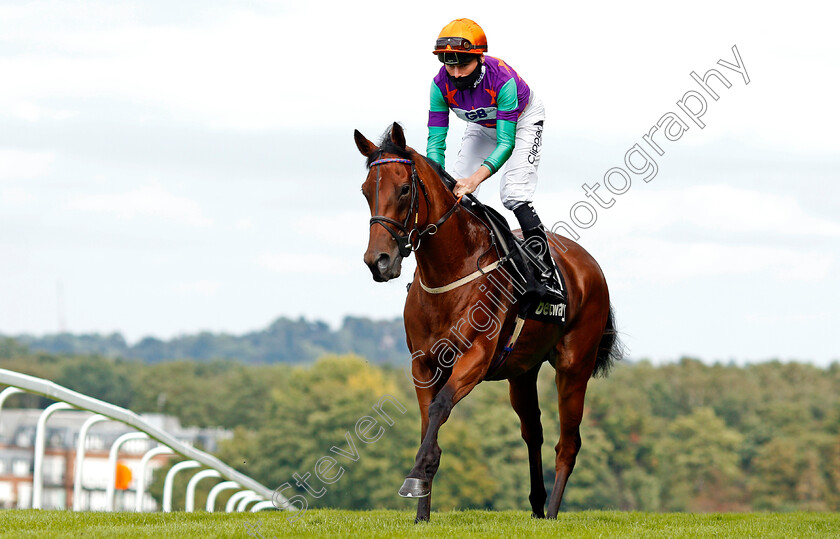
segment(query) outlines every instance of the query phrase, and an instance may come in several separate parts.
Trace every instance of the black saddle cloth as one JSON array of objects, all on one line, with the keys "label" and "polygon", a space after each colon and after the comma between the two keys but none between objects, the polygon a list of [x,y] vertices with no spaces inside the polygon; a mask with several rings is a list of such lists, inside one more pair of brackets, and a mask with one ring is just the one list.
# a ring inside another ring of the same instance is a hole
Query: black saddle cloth
[{"label": "black saddle cloth", "polygon": [[[519,315],[527,319],[533,319],[565,326],[567,297],[558,297],[547,292],[544,286],[537,277],[538,270],[533,260],[539,258],[525,246],[524,242],[513,233],[505,217],[493,208],[483,204],[472,195],[467,195],[461,199],[462,206],[481,219],[490,227],[500,255],[510,262],[504,265],[509,269],[520,304]],[[444,182],[452,190],[456,183],[455,179],[430,159],[429,161],[439,173]],[[557,271],[562,289],[565,293],[566,285],[562,272]]]}]

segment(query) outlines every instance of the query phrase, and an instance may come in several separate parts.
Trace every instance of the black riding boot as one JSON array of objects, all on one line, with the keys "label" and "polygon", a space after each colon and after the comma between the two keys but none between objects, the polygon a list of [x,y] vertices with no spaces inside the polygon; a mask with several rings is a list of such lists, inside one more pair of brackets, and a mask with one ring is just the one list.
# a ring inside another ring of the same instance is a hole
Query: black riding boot
[{"label": "black riding boot", "polygon": [[545,230],[531,203],[525,203],[518,206],[513,210],[522,230],[526,248],[533,257],[530,261],[537,269],[536,274],[540,282],[549,294],[559,297],[565,296],[557,271],[555,263],[552,259]]}]

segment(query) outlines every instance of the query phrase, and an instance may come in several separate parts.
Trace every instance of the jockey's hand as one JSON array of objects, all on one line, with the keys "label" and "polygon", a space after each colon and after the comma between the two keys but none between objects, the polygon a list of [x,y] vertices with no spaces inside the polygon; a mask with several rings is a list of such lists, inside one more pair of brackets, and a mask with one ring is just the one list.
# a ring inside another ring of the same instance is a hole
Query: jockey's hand
[{"label": "jockey's hand", "polygon": [[460,197],[474,192],[481,183],[490,176],[490,171],[484,166],[480,166],[478,170],[472,175],[466,178],[458,179],[452,193],[457,197]]}]

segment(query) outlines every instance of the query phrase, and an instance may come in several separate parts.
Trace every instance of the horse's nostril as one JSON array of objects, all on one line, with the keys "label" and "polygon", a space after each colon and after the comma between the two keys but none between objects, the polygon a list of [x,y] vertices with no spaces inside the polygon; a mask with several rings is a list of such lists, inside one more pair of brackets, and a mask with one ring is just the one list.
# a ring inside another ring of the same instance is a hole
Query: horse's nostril
[{"label": "horse's nostril", "polygon": [[377,260],[377,267],[381,273],[385,272],[390,266],[390,257],[387,253],[382,253]]}]

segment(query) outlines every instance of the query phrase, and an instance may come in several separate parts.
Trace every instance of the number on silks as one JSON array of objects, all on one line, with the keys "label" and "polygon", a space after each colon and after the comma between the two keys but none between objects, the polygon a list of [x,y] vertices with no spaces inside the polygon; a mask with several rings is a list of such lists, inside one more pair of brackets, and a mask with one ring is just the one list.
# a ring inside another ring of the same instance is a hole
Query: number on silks
[{"label": "number on silks", "polygon": [[471,121],[478,119],[483,119],[487,117],[487,112],[483,109],[477,109],[479,110],[469,111],[464,114],[466,118]]}]

